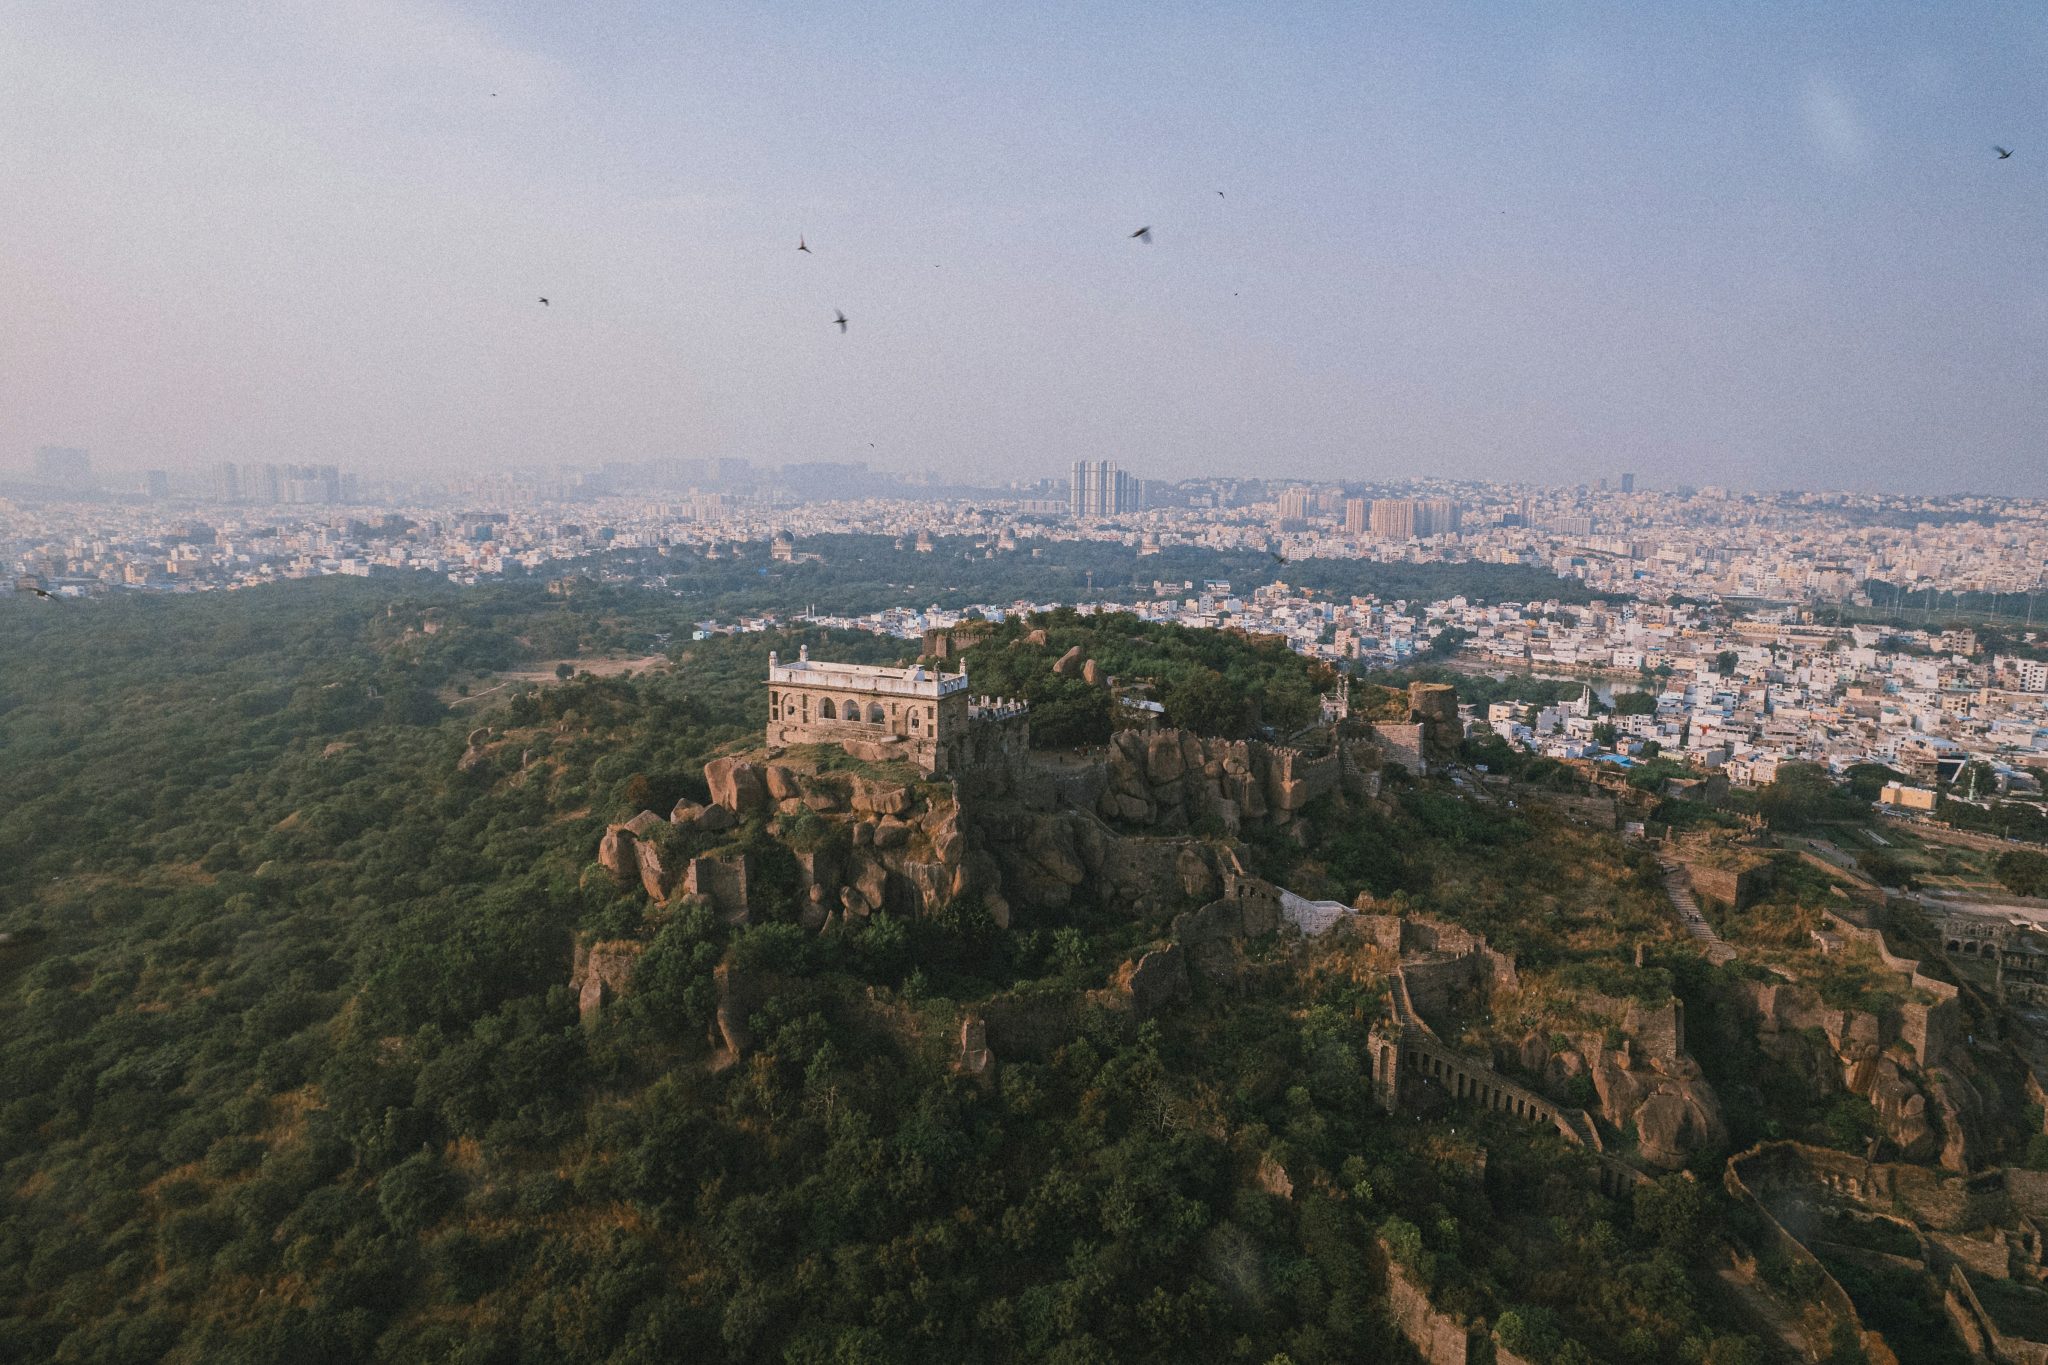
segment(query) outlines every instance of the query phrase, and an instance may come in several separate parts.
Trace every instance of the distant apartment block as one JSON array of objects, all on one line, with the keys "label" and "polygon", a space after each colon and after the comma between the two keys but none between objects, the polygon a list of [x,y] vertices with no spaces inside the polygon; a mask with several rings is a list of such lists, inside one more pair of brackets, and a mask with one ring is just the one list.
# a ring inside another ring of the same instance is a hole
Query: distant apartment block
[{"label": "distant apartment block", "polygon": [[95,485],[90,456],[84,449],[46,445],[36,449],[33,458],[33,474],[36,482],[58,488],[77,489],[91,488]]},{"label": "distant apartment block", "polygon": [[1376,499],[1371,506],[1369,526],[1373,539],[1396,542],[1454,532],[1459,529],[1461,518],[1459,506],[1447,499],[1400,499]]},{"label": "distant apartment block", "polygon": [[1070,515],[1078,519],[1111,516],[1140,510],[1144,507],[1143,483],[1120,469],[1114,462],[1105,460],[1088,461],[1078,460],[1072,464],[1069,509]]},{"label": "distant apartment block", "polygon": [[263,464],[238,466],[231,462],[219,462],[212,470],[212,494],[216,500],[224,502],[248,502],[265,505],[296,504],[333,504],[343,499],[343,477],[335,465]]}]

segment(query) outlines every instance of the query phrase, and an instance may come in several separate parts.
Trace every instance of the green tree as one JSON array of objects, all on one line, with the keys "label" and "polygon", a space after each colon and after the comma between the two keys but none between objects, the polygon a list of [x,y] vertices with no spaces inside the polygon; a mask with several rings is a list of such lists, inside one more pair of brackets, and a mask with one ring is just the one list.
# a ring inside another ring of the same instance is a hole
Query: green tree
[{"label": "green tree", "polygon": [[2020,896],[2034,897],[2048,895],[2048,854],[2027,850],[2011,850],[2000,854],[1993,863],[1993,873],[2005,887]]},{"label": "green tree", "polygon": [[1252,702],[1244,691],[1216,672],[1200,671],[1182,678],[1169,688],[1164,698],[1168,719],[1174,724],[1202,735],[1230,737],[1241,737],[1247,732],[1253,711]]},{"label": "green tree", "polygon": [[1857,800],[1865,804],[1872,804],[1878,800],[1884,786],[1893,783],[1905,783],[1906,775],[1882,764],[1872,763],[1858,763],[1850,766],[1845,773],[1849,790]]},{"label": "green tree", "polygon": [[1684,1258],[1694,1257],[1703,1249],[1703,1235],[1710,1211],[1708,1193],[1698,1180],[1685,1173],[1677,1173],[1638,1185],[1633,1194],[1633,1220],[1636,1233],[1662,1250]]},{"label": "green tree", "polygon": [[1657,708],[1657,699],[1655,694],[1645,691],[1628,691],[1615,693],[1614,704],[1615,714],[1623,716],[1642,715],[1654,715]]},{"label": "green tree", "polygon": [[1814,763],[1788,762],[1779,764],[1774,780],[1757,793],[1757,808],[1773,829],[1795,830],[1810,826],[1826,814],[1835,790],[1823,767]]}]

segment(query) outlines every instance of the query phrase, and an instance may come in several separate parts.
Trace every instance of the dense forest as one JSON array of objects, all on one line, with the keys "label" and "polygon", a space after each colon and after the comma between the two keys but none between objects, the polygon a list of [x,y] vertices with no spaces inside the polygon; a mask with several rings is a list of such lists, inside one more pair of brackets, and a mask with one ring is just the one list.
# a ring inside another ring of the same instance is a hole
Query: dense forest
[{"label": "dense forest", "polygon": [[[772,898],[743,926],[698,911],[664,916],[593,868],[597,836],[640,806],[702,796],[703,761],[759,733],[766,652],[804,644],[870,662],[901,657],[901,642],[814,632],[688,640],[685,608],[663,594],[594,585],[471,590],[330,580],[228,595],[0,608],[0,1359],[75,1361],[826,1361],[1214,1359],[1309,1362],[1408,1358],[1388,1319],[1377,1269],[1391,1253],[1448,1308],[1492,1322],[1540,1362],[1754,1359],[1747,1337],[1727,1328],[1701,1258],[1715,1209],[1678,1176],[1617,1201],[1595,1193],[1559,1139],[1483,1114],[1452,1132],[1380,1115],[1360,1064],[1379,989],[1355,954],[1288,959],[1284,989],[1217,998],[1145,1026],[1091,1006],[1044,1056],[1009,1060],[994,1092],[952,1074],[937,1024],[955,999],[1002,989],[1086,994],[1156,927],[1098,906],[997,929],[975,908],[818,939]],[[1562,967],[1574,925],[1597,928],[1614,972],[1653,913],[1643,870],[1545,816],[1397,786],[1379,817],[1315,806],[1298,839],[1256,838],[1247,856],[1306,893],[1455,907],[1540,972]],[[1045,643],[976,651],[976,677],[1060,705],[1045,659],[1073,642],[1217,734],[1297,722],[1319,685],[1305,661],[1254,639],[1052,615]],[[635,986],[595,1029],[582,1028],[568,980],[576,935],[647,940]],[[707,1036],[721,963],[779,982],[755,1020],[763,1042],[742,1066],[709,1069]],[[492,671],[554,657],[664,649],[667,668],[495,688]],[[521,738],[471,763],[466,735],[487,720]],[[1251,1176],[1270,1162],[1292,1174],[1291,1198]],[[1557,913],[1527,914],[1532,886]]]}]

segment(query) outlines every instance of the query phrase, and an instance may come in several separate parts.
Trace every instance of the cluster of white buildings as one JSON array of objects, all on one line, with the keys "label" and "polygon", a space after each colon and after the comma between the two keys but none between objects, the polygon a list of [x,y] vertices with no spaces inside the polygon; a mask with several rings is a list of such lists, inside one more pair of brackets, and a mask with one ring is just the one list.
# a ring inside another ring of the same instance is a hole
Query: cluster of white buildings
[{"label": "cluster of white buildings", "polygon": [[[1641,682],[1656,694],[1653,712],[1619,717],[1592,706],[1487,718],[1524,745],[1568,756],[1656,747],[1749,781],[1768,780],[1777,762],[1798,757],[1840,766],[1874,760],[1926,775],[1975,757],[2014,771],[2048,756],[2048,656],[2033,659],[2032,611],[2048,560],[2048,503],[2014,500],[1522,488],[1424,481],[1404,491],[1459,507],[1454,529],[1397,541],[1360,531],[1355,491],[1339,485],[1256,485],[1250,498],[1229,481],[1202,481],[1140,513],[1076,519],[1049,514],[1041,495],[928,501],[890,497],[813,503],[697,491],[650,498],[516,484],[468,486],[408,505],[271,507],[89,501],[0,502],[0,592],[24,583],[69,596],[126,589],[195,591],[330,574],[433,573],[464,584],[658,547],[665,556],[803,558],[805,540],[838,533],[892,536],[907,548],[1023,555],[1069,539],[1118,542],[1147,556],[1179,546],[1279,554],[1285,559],[1510,563],[1549,568],[1610,596],[1589,604],[1339,599],[1270,583],[1245,592],[1222,580],[1155,581],[1123,607],[1151,620],[1276,634],[1301,653],[1362,669],[1440,660],[1471,668]],[[2012,657],[1989,657],[1969,634],[1812,625],[1811,607],[1864,605],[1939,622],[1967,594],[1993,594],[2026,643]],[[905,604],[863,617],[814,619],[908,638],[957,621],[963,612]],[[1029,600],[981,605],[986,617],[1059,605]],[[764,614],[702,629],[758,628],[781,622]]]},{"label": "cluster of white buildings", "polygon": [[[1538,566],[1615,596],[1860,604],[1937,614],[1966,594],[1993,594],[2014,615],[2031,606],[2048,566],[2048,502],[1835,494],[1759,495],[1716,489],[1668,491],[1548,488],[1425,480],[1393,489],[1220,480],[1158,485],[1147,510],[1078,518],[1051,512],[1043,490],[989,490],[986,496],[945,500],[887,497],[801,502],[782,494],[686,491],[646,495],[593,492],[593,483],[494,475],[367,505],[257,506],[168,501],[0,501],[0,563],[87,590],[90,585],[159,588],[239,586],[272,578],[401,569],[443,573],[461,581],[629,548],[659,545],[694,549],[850,532],[935,541],[965,536],[996,551],[1030,541],[1107,540],[1147,553],[1181,547],[1387,562],[1474,562]],[[1413,520],[1429,532],[1396,539],[1360,524],[1366,495],[1398,491],[1403,505],[1451,508],[1455,514]],[[1865,594],[1871,579],[1890,585],[1874,605]]]},{"label": "cluster of white buildings", "polygon": [[[1986,654],[1972,630],[1931,632],[1866,626],[1824,627],[1785,621],[1781,612],[1731,618],[1713,607],[1648,603],[1476,604],[1459,597],[1425,604],[1354,598],[1341,602],[1272,585],[1239,597],[1226,583],[1186,584],[1130,609],[1146,619],[1283,636],[1297,652],[1361,668],[1390,667],[1426,658],[1473,671],[1584,680],[1580,697],[1552,707],[1502,702],[1473,717],[1526,749],[1562,758],[1668,756],[1723,773],[1736,783],[1769,783],[1781,761],[1816,761],[1838,772],[1858,763],[1885,763],[1920,781],[1951,778],[1968,759],[1991,764],[2002,785],[2032,789],[2028,767],[2048,764],[2048,629],[2023,638],[2022,648],[2043,650],[2044,658]],[[818,617],[815,622],[912,639],[928,628],[955,625],[971,610],[991,620],[1060,604],[1017,600],[956,611],[902,608],[856,617]],[[1618,714],[1613,699],[1624,692],[1650,698],[1627,702],[1634,714]],[[787,624],[759,617],[748,625]]]}]

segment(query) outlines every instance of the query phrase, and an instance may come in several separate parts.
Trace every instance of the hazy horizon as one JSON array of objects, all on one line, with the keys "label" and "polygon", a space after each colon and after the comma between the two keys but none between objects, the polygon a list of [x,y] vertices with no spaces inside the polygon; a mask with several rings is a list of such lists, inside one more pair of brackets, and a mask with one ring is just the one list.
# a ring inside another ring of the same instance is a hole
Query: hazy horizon
[{"label": "hazy horizon", "polygon": [[1533,6],[1471,14],[1215,4],[1184,12],[971,6],[695,11],[332,0],[172,13],[0,3],[0,285],[0,469],[46,444],[84,447],[110,468],[301,460],[427,477],[609,459],[849,460],[985,483],[1062,474],[1071,459],[1109,457],[1147,478],[1238,474],[1360,480],[1448,477],[1575,484],[1634,470],[1644,484],[2045,494],[2048,13],[1982,6],[1801,13],[1765,6]]}]

